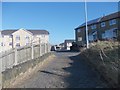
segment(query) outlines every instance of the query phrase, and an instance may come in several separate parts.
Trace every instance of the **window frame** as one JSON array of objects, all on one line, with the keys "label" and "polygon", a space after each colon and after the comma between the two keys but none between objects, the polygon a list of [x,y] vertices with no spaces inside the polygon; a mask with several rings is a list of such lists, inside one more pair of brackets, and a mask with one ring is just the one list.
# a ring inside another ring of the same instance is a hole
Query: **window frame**
[{"label": "window frame", "polygon": [[109,25],[112,26],[110,25],[115,25],[117,23],[116,19],[111,19],[113,20],[109,20]]},{"label": "window frame", "polygon": [[104,22],[102,22],[100,23],[101,27],[105,27],[106,25],[106,23]]},{"label": "window frame", "polygon": [[16,35],[16,39],[17,41],[20,40],[20,36],[18,35]]},{"label": "window frame", "polygon": [[12,35],[9,35],[9,38],[12,38]]},{"label": "window frame", "polygon": [[81,29],[78,29],[77,32],[80,33],[81,31]]},{"label": "window frame", "polygon": [[11,42],[9,42],[9,46],[12,46],[13,43]]},{"label": "window frame", "polygon": [[30,39],[30,37],[29,36],[25,36],[25,39]]},{"label": "window frame", "polygon": [[16,47],[20,47],[20,43],[16,43]]},{"label": "window frame", "polygon": [[92,30],[97,28],[96,24],[90,26]]},{"label": "window frame", "polygon": [[5,43],[1,42],[1,46],[4,46],[4,44]]}]

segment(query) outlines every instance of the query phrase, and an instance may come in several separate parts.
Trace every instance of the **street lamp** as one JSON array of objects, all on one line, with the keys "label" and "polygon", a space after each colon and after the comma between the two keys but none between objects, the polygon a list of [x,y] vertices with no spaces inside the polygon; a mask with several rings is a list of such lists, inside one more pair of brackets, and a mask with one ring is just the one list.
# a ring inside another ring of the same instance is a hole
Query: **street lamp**
[{"label": "street lamp", "polygon": [[85,16],[86,28],[86,47],[89,48],[89,44],[88,37],[88,32],[87,19],[87,4],[86,0],[85,1]]}]

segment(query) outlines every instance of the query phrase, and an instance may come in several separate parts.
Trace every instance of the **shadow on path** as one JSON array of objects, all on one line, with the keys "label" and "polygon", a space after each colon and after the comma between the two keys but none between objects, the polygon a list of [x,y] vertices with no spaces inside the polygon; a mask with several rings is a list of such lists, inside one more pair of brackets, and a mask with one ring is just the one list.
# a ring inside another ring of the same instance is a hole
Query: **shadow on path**
[{"label": "shadow on path", "polygon": [[55,73],[43,70],[40,70],[38,71],[46,74],[49,74],[59,76],[63,77],[61,76],[63,75],[59,75]]},{"label": "shadow on path", "polygon": [[105,83],[103,83],[103,81],[101,79],[100,75],[91,67],[81,58],[79,54],[75,56],[71,56],[69,57],[71,61],[72,60],[73,62],[68,64],[70,64],[70,67],[65,68],[61,68],[63,69],[67,72],[71,73],[70,74],[69,76],[65,78],[65,81],[69,83],[68,89],[69,88],[98,88],[107,87]]},{"label": "shadow on path", "polygon": [[76,51],[66,50],[63,50],[59,51],[55,51],[58,52],[62,52],[60,53],[67,52],[71,53],[75,52],[79,52],[80,51]]}]

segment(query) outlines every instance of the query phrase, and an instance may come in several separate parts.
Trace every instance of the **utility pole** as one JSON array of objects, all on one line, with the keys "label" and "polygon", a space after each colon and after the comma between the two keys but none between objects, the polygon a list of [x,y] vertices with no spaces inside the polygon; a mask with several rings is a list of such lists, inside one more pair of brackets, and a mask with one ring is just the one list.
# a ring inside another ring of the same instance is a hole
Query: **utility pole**
[{"label": "utility pole", "polygon": [[86,28],[86,47],[89,48],[89,44],[88,37],[88,32],[87,19],[87,4],[86,0],[85,1],[85,16]]}]

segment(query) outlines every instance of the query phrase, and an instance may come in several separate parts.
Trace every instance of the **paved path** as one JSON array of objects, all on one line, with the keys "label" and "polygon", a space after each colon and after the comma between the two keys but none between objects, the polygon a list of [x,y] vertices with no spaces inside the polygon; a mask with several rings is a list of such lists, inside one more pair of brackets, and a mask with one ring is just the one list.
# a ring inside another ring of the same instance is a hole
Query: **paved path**
[{"label": "paved path", "polygon": [[47,63],[48,64],[44,66],[37,71],[33,76],[21,83],[16,86],[18,88],[98,88],[107,87],[106,83],[102,80],[101,79],[98,73],[92,69],[89,65],[87,65],[85,61],[81,59],[78,55],[80,53],[64,52],[59,52],[55,53],[56,57],[54,59]]}]

